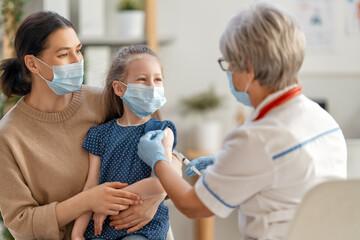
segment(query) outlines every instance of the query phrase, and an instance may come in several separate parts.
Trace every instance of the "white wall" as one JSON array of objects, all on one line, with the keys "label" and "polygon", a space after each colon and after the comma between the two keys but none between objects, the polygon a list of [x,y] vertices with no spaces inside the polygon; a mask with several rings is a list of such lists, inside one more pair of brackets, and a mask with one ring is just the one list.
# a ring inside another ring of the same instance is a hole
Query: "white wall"
[{"label": "white wall", "polygon": [[238,1],[231,0],[223,1],[190,0],[178,1],[159,0],[158,13],[158,31],[160,36],[171,36],[175,39],[173,43],[165,47],[161,47],[159,52],[162,62],[164,68],[166,95],[168,102],[162,109],[164,116],[174,121],[179,131],[179,149],[186,148],[193,143],[191,135],[193,128],[195,119],[190,116],[183,116],[181,113],[181,99],[205,90],[212,86],[224,99],[224,105],[215,118],[222,121],[223,133],[222,137],[235,126],[236,108],[237,104],[228,89],[228,84],[225,73],[220,70],[217,60],[221,56],[218,45],[219,37],[226,24],[230,16],[236,13],[239,8]]},{"label": "white wall", "polygon": [[[166,95],[169,101],[163,109],[166,117],[175,121],[176,125],[184,136],[183,141],[179,141],[179,147],[186,147],[188,140],[187,131],[191,131],[191,125],[194,120],[183,116],[179,113],[180,99],[201,91],[211,85],[215,86],[217,91],[225,97],[226,103],[223,110],[216,116],[223,122],[224,133],[234,128],[237,104],[228,90],[226,75],[220,69],[216,60],[221,56],[219,49],[219,37],[230,17],[253,1],[226,0],[216,1],[199,0],[195,1],[189,0],[178,1],[172,0],[158,0],[158,31],[161,36],[173,36],[176,40],[170,45],[160,48],[160,53],[165,73]],[[360,137],[360,96],[357,92],[360,88],[360,35],[351,37],[345,34],[345,4],[341,1],[333,1],[334,9],[335,36],[337,45],[334,51],[316,53],[308,51],[300,73],[300,80],[303,85],[305,94],[313,99],[326,99],[329,113],[337,120],[343,130],[346,137],[353,138]],[[274,2],[279,4],[295,14],[296,1],[279,0]]]}]

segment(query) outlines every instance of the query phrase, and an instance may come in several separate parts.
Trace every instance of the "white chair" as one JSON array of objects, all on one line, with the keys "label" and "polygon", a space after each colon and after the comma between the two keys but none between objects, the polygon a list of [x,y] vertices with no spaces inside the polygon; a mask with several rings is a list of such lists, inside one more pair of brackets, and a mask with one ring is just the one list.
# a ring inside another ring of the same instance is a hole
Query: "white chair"
[{"label": "white chair", "polygon": [[360,239],[360,179],[355,180],[343,180],[326,182],[316,186],[307,193],[299,207],[289,229],[286,240],[339,240]]}]

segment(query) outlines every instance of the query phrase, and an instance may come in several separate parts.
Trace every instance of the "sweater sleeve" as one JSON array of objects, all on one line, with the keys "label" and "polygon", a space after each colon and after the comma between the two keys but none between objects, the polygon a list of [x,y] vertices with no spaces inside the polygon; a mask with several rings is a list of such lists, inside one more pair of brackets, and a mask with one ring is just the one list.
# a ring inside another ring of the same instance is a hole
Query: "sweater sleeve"
[{"label": "sweater sleeve", "polygon": [[9,148],[4,146],[4,142],[0,141],[2,145],[0,149],[0,160],[1,164],[0,171],[0,208],[5,224],[9,229],[11,233],[17,240],[42,239],[61,239],[64,233],[58,229],[57,219],[55,210],[56,202],[51,203],[47,205],[40,205],[33,197],[29,188],[24,179],[21,170],[14,159]]}]

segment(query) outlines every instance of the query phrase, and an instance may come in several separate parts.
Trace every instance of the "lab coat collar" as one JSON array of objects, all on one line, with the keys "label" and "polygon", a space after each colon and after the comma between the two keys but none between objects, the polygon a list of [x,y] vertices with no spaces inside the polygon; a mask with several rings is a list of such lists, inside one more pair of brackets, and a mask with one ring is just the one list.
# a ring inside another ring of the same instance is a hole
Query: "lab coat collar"
[{"label": "lab coat collar", "polygon": [[291,89],[296,87],[300,85],[297,84],[296,84],[289,86],[281,90],[275,92],[267,96],[259,105],[254,111],[251,115],[249,119],[249,120],[254,121],[258,116],[261,110],[269,103],[280,96],[285,93]]}]

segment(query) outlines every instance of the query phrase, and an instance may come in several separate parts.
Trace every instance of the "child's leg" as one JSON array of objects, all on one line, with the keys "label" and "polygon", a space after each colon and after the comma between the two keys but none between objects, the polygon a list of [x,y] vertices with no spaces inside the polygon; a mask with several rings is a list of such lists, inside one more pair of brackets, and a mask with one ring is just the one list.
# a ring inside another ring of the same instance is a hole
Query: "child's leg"
[{"label": "child's leg", "polygon": [[127,237],[122,238],[122,240],[147,240],[147,238],[145,236],[141,235],[131,235],[129,236],[125,236]]}]

